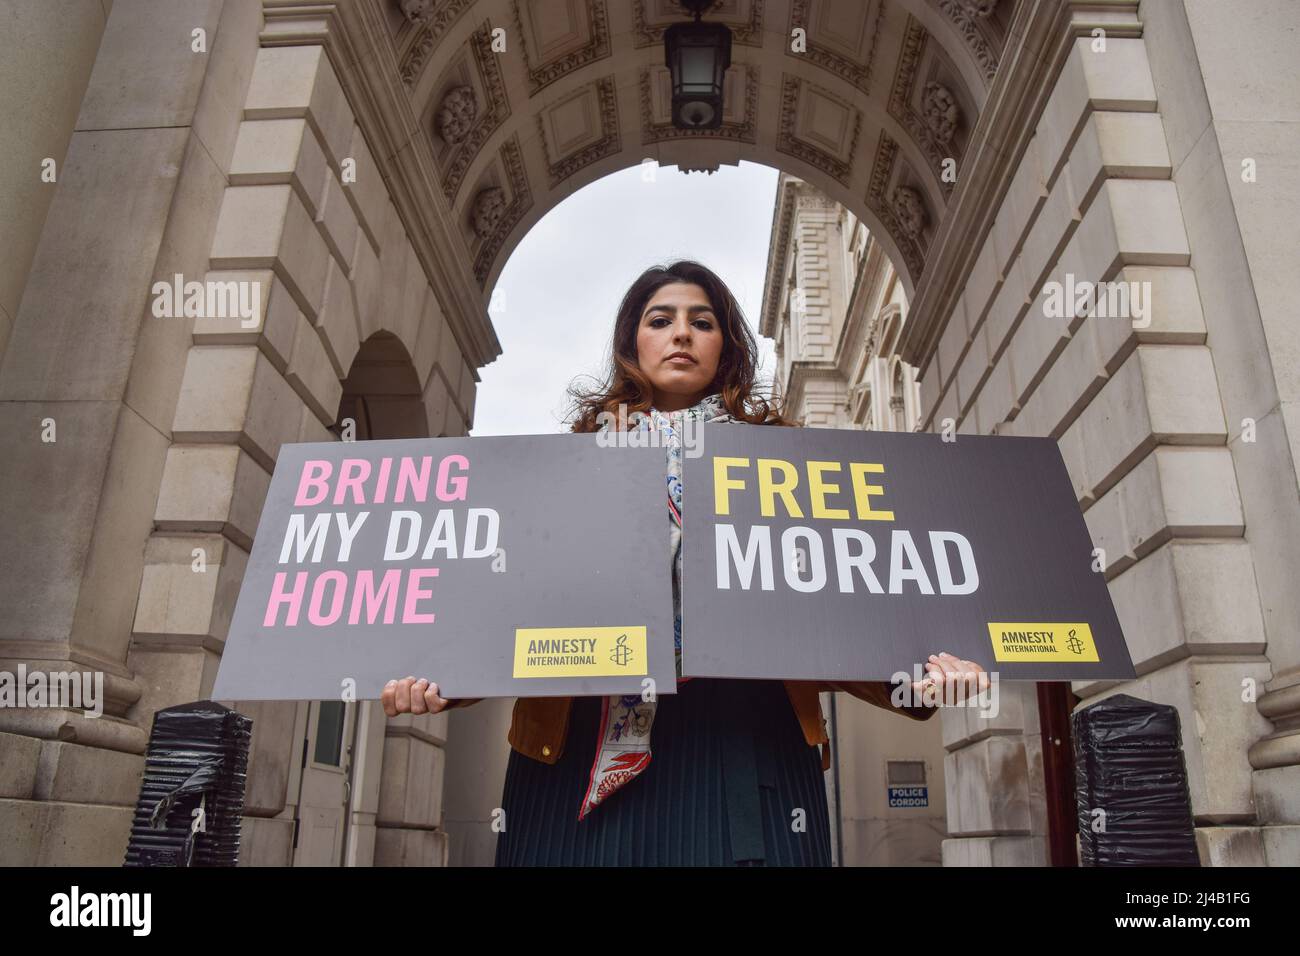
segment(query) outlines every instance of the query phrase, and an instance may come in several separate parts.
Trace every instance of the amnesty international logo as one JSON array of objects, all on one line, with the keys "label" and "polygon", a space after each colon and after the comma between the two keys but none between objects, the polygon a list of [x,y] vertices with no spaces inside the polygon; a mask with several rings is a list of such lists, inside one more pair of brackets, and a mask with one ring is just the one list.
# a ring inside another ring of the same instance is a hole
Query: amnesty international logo
[{"label": "amnesty international logo", "polygon": [[633,652],[631,648],[627,646],[627,634],[623,633],[616,639],[615,646],[610,654],[610,660],[621,667],[626,667],[630,662],[633,656]]},{"label": "amnesty international logo", "polygon": [[516,628],[513,677],[584,677],[647,674],[647,630],[645,626]]},{"label": "amnesty international logo", "polygon": [[1090,625],[1086,623],[990,622],[988,628],[996,661],[1069,662],[1099,662],[1099,657]]}]

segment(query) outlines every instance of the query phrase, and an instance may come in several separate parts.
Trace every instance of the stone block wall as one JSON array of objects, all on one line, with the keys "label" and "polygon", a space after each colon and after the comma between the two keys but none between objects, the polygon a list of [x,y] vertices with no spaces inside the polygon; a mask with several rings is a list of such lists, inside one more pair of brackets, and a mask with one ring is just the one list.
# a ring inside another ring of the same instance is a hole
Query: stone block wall
[{"label": "stone block wall", "polygon": [[[1056,438],[1101,561],[1139,677],[1136,682],[1074,682],[1085,706],[1112,692],[1126,692],[1179,707],[1203,862],[1265,860],[1247,750],[1271,727],[1241,688],[1265,685],[1271,675],[1256,567],[1279,556],[1254,550],[1231,440],[1239,425],[1227,416],[1218,368],[1223,350],[1208,329],[1209,310],[1198,283],[1221,265],[1194,257],[1187,223],[1188,185],[1179,181],[1144,38],[1107,38],[1104,50],[1081,37],[1068,57],[921,383],[926,429],[956,433],[1048,436]],[[958,731],[955,715],[944,715],[950,789],[945,862],[1045,862],[1045,821],[1008,802],[1008,791],[1031,795],[1043,791],[1036,707],[1031,693],[1020,718]],[[1066,290],[1081,282],[1140,283],[1148,314],[1056,316],[1049,305],[1050,282]]]},{"label": "stone block wall", "polygon": [[[476,374],[461,352],[324,45],[262,47],[263,13],[259,0],[118,0],[111,9],[0,370],[0,409],[5,437],[17,451],[0,466],[0,537],[25,542],[24,565],[0,575],[6,619],[0,634],[0,665],[101,670],[105,675],[105,716],[95,719],[53,708],[0,712],[0,830],[6,833],[0,864],[121,864],[153,714],[160,708],[209,696],[271,473],[283,443],[334,440],[345,386],[376,397],[377,417],[406,434],[466,435],[473,419]],[[359,705],[350,862],[443,863],[447,853],[441,803],[446,717],[387,722],[375,701]],[[307,704],[292,702],[232,702],[255,721],[241,864],[289,864]],[[156,315],[154,285],[182,281],[238,282],[257,289],[260,308],[250,323],[233,316]],[[385,395],[383,363],[366,364],[367,340],[419,384],[417,397]],[[57,426],[57,441],[40,442],[49,419]],[[196,28],[204,33],[204,49],[191,46]]]},{"label": "stone block wall", "polygon": [[[245,562],[279,448],[284,442],[332,440],[346,379],[364,394],[386,392],[384,380],[348,379],[367,339],[393,337],[402,347],[385,346],[386,353],[406,356],[419,382],[420,400],[405,424],[409,434],[465,434],[472,414],[473,377],[451,333],[322,46],[258,49],[212,240],[206,280],[258,282],[264,307],[258,326],[245,330],[238,319],[200,319],[186,360],[150,545],[202,533],[215,552],[233,556],[232,580]],[[363,800],[354,810],[353,826],[362,828],[378,863],[442,862],[446,836],[440,832],[444,733],[431,733],[426,724],[444,726],[446,717],[390,721],[359,775],[381,774],[372,805]],[[158,544],[154,552],[182,560],[183,568],[160,566],[141,589],[133,662],[168,676],[171,690],[203,697],[210,684],[183,684],[184,656],[218,657],[237,587],[225,588],[200,635],[141,630],[146,614],[169,595],[153,582],[188,574],[189,554]],[[298,751],[276,725],[250,773],[250,786],[260,786],[268,776],[283,784],[277,798],[249,809],[250,815],[291,818],[294,796],[285,768]],[[365,703],[369,727],[383,726],[382,712]],[[304,704],[262,704],[285,717]],[[204,597],[192,594],[186,610],[194,616]],[[206,678],[212,667],[187,671]]]}]

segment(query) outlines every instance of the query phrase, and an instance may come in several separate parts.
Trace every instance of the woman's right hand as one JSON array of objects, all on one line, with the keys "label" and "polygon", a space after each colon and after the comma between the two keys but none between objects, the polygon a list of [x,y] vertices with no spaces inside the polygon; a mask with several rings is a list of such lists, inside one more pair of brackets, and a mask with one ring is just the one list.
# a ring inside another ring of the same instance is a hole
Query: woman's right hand
[{"label": "woman's right hand", "polygon": [[406,713],[417,715],[428,713],[437,714],[450,707],[454,707],[456,702],[439,696],[437,684],[422,678],[407,677],[399,680],[391,680],[385,685],[380,698],[386,715],[392,717]]}]

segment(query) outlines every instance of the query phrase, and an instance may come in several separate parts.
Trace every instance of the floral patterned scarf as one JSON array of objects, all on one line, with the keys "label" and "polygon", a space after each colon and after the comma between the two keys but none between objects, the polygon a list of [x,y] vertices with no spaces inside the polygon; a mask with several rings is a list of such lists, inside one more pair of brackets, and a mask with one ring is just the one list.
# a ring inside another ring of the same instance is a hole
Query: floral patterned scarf
[{"label": "floral patterned scarf", "polygon": [[[578,815],[580,821],[619,788],[637,777],[649,765],[651,757],[650,737],[657,706],[657,700],[646,701],[639,695],[615,695],[602,699],[599,741],[587,788]],[[699,427],[692,423],[737,421],[726,410],[720,395],[715,393],[708,396],[690,408],[665,414],[652,407],[649,413],[633,412],[627,416],[633,431],[659,431],[660,446],[666,447],[667,467],[667,492],[676,667],[679,684],[690,679],[681,677],[681,617],[680,584],[682,563],[681,534],[683,429]],[[606,431],[609,423],[606,416],[598,430]]]}]

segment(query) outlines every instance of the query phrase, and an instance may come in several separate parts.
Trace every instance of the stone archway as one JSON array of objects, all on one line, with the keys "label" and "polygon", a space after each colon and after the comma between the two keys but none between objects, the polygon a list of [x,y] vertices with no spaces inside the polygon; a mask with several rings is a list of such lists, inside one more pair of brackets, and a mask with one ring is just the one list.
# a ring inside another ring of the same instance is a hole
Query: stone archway
[{"label": "stone archway", "polygon": [[1011,4],[960,0],[790,0],[727,0],[709,15],[733,30],[732,68],[728,72],[723,126],[717,131],[676,131],[668,120],[668,74],[661,61],[664,28],[683,15],[669,0],[595,1],[558,6],[520,0],[392,3],[386,7],[388,29],[414,123],[405,146],[428,158],[440,198],[447,203],[479,287],[489,289],[513,246],[556,202],[602,175],[647,161],[702,171],[747,160],[779,168],[807,180],[869,224],[897,262],[910,295],[953,187],[944,163],[959,164],[973,133],[1011,23]]},{"label": "stone archway", "polygon": [[[1300,508],[1296,500],[1294,276],[1270,258],[1294,223],[1295,177],[1275,174],[1295,151],[1291,116],[1294,9],[1276,2],[1265,16],[1235,20],[1222,3],[1113,0],[724,0],[715,11],[737,34],[729,111],[721,132],[681,134],[666,126],[658,37],[676,13],[667,0],[251,0],[208,4],[111,4],[100,43],[68,43],[68,58],[87,86],[47,116],[68,143],[47,215],[25,223],[20,249],[35,250],[25,282],[6,282],[0,408],[11,453],[0,462],[0,539],[24,542],[19,566],[0,578],[0,664],[95,669],[106,678],[103,720],[65,709],[0,711],[7,788],[0,798],[0,828],[23,836],[0,848],[1,863],[120,863],[152,713],[209,694],[271,471],[283,442],[330,440],[354,357],[380,332],[394,337],[411,361],[429,434],[465,435],[472,424],[477,371],[501,352],[485,306],[508,251],[549,207],[594,178],[648,159],[698,170],[749,158],[798,176],[864,221],[899,269],[909,307],[898,354],[919,370],[923,429],[1056,437],[1125,622],[1132,621],[1142,693],[1180,706],[1185,734],[1203,854],[1208,862],[1294,862],[1300,653],[1292,571],[1300,561]],[[968,728],[947,746],[968,797],[949,817],[948,862],[1043,862],[1041,828],[1025,798],[1040,771],[1031,701],[1019,698],[994,730]],[[268,713],[255,734],[249,798],[262,814],[246,830],[250,862],[284,862],[292,853],[293,723]],[[1048,321],[1036,300],[1044,280],[1149,282],[1157,296],[1150,326]],[[254,315],[162,315],[150,307],[154,283],[180,275],[259,290]],[[445,861],[436,828],[391,850],[401,861]],[[1270,74],[1243,97],[1243,70]],[[1088,699],[1121,689],[1090,684],[1075,689]],[[203,56],[190,48],[197,27],[211,40]],[[58,442],[32,439],[57,423]],[[1010,783],[989,768],[1019,768]]]},{"label": "stone archway", "polygon": [[405,438],[440,437],[430,433],[426,409],[422,399],[423,384],[407,350],[394,334],[380,332],[362,344],[342,384],[342,394],[335,423],[331,430],[348,440],[375,440]]},{"label": "stone archway", "polygon": [[[959,4],[943,9],[916,2],[727,2],[716,13],[736,34],[723,127],[714,133],[681,133],[668,122],[661,36],[677,10],[663,0],[601,0],[561,5],[512,0],[376,2],[332,6],[270,5],[244,113],[246,131],[273,135],[283,117],[303,116],[306,126],[290,131],[294,194],[314,180],[303,162],[317,145],[331,163],[355,161],[356,187],[328,178],[315,217],[332,258],[317,325],[324,342],[342,341],[343,409],[365,420],[376,396],[347,397],[361,381],[383,379],[382,364],[365,353],[382,327],[412,356],[417,383],[392,384],[415,420],[423,407],[429,434],[461,434],[471,419],[475,371],[500,351],[485,310],[487,297],[510,252],[532,225],[560,200],[603,175],[647,161],[701,171],[749,159],[797,175],[858,215],[896,263],[909,294],[924,271],[924,258],[953,187],[943,174],[943,159],[960,160],[987,95],[990,57],[1009,29],[1009,10],[989,13],[963,42]],[[392,807],[381,809],[375,858],[436,860],[446,845]],[[471,845],[484,827],[481,794],[469,794],[460,778],[448,792],[448,826],[461,824]],[[467,740],[501,740],[504,726],[483,706],[450,717]],[[311,275],[311,268],[293,253],[297,234],[283,244],[285,273]],[[346,312],[350,301],[361,348],[353,341]],[[410,751],[429,748],[418,736],[404,742]],[[492,47],[496,29],[505,30],[505,49]],[[236,263],[243,251],[231,250],[218,261]],[[354,252],[341,257],[355,228]]]},{"label": "stone archway", "polygon": [[[251,320],[200,318],[190,326],[139,325],[142,394],[118,391],[123,433],[113,444],[115,464],[128,457],[143,480],[111,481],[95,512],[113,533],[78,539],[91,551],[76,621],[57,634],[69,656],[108,662],[115,685],[109,704],[114,723],[25,728],[36,737],[73,737],[67,759],[88,761],[119,782],[112,795],[78,791],[75,800],[96,806],[58,836],[75,844],[89,831],[125,833],[121,780],[130,778],[153,709],[208,693],[269,478],[282,442],[329,440],[363,342],[388,342],[411,358],[429,434],[464,435],[472,421],[476,371],[500,351],[486,311],[486,296],[511,247],[548,208],[595,177],[649,159],[699,170],[748,158],[802,177],[864,220],[897,263],[909,293],[925,280],[955,192],[942,177],[942,159],[971,150],[1004,37],[1015,32],[1012,4],[949,0],[729,0],[716,11],[738,36],[727,113],[717,134],[681,134],[667,125],[658,44],[675,12],[665,0],[585,0],[560,7],[527,0],[365,0],[300,4],[276,2],[213,5],[202,23],[214,40],[210,60],[147,58],[158,35],[189,36],[193,16],[173,9],[149,22],[129,4],[114,8],[89,101],[100,112],[77,157],[84,165],[111,129],[124,164],[167,148],[173,177],[142,186],[155,217],[132,226],[163,249],[151,271],[256,286],[261,309]],[[290,860],[297,731],[268,713],[255,734],[251,783],[259,813],[247,826],[251,860]],[[137,90],[131,108],[159,114],[161,134],[113,111],[112,83],[148,60],[152,89],[184,92],[186,110]],[[422,822],[390,848],[397,860],[445,860],[445,843]],[[141,578],[136,602],[96,601],[105,567]],[[121,319],[109,344],[114,366],[133,367],[138,326]],[[426,822],[435,808],[402,804],[374,812]],[[30,320],[17,326],[13,348],[31,356]],[[189,572],[194,550],[207,554],[207,572]],[[494,29],[505,30],[506,49],[491,49]]]}]

